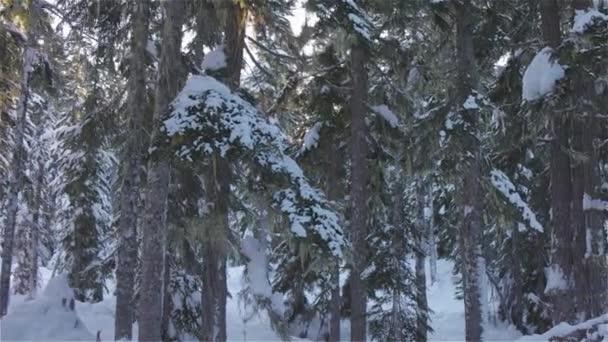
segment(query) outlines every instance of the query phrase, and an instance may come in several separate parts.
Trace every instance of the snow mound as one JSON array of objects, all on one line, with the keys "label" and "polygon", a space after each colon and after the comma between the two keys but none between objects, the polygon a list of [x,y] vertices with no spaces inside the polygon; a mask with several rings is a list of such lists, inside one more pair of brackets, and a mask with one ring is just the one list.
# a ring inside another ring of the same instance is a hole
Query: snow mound
[{"label": "snow mound", "polygon": [[574,33],[582,34],[591,26],[593,25],[596,20],[604,21],[608,21],[608,16],[592,8],[584,10],[576,10],[574,21],[571,31]]},{"label": "snow mound", "polygon": [[553,49],[549,47],[544,47],[534,58],[526,70],[523,77],[522,98],[527,101],[533,101],[553,92],[557,81],[561,80],[565,75],[565,70],[553,57]]},{"label": "snow mound", "polygon": [[67,275],[60,275],[50,280],[41,297],[32,301],[28,301],[14,308],[7,316],[3,318],[1,323],[0,340],[5,341],[47,341],[51,340],[62,341],[90,341],[95,340],[95,336],[89,332],[78,316],[75,310],[75,302],[73,292],[68,285]]}]

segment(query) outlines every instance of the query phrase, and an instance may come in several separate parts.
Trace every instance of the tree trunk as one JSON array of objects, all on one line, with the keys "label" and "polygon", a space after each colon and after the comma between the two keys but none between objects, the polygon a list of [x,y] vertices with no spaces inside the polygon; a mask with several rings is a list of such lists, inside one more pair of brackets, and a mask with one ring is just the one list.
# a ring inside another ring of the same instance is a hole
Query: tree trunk
[{"label": "tree trunk", "polygon": [[[163,295],[163,274],[168,194],[170,179],[170,167],[168,161],[157,157],[150,160],[148,168],[148,186],[146,192],[146,200],[143,219],[141,267],[142,276],[138,316],[139,324],[139,341],[161,341],[161,334]],[[160,134],[161,120],[170,103],[179,91],[183,81],[183,67],[181,61],[182,26],[184,21],[184,1],[163,1],[164,13],[164,21],[161,37],[162,41],[161,54],[161,59],[159,63],[159,76],[156,93],[154,112],[155,125],[154,129],[155,135]]]},{"label": "tree trunk", "polygon": [[30,83],[34,67],[35,58],[37,53],[32,45],[35,43],[35,38],[28,33],[29,38],[23,51],[22,62],[23,72],[20,87],[21,94],[17,108],[18,115],[15,130],[15,149],[13,155],[10,171],[10,189],[7,197],[6,216],[3,235],[2,261],[2,265],[0,273],[0,318],[6,315],[9,302],[9,293],[13,251],[14,235],[18,211],[18,200],[19,194],[23,187],[25,179],[23,173],[26,154],[24,145],[25,143],[24,138],[30,94]]},{"label": "tree trunk", "polygon": [[[575,85],[574,96],[576,100],[576,110],[572,112],[572,149],[578,153],[581,157],[572,160],[572,229],[574,233],[573,246],[573,276],[576,294],[576,304],[578,316],[588,320],[602,314],[606,303],[606,264],[605,259],[595,257],[598,251],[595,241],[602,241],[603,214],[593,210],[583,210],[583,199],[586,194],[593,196],[598,191],[601,181],[599,177],[598,156],[597,150],[594,146],[594,140],[599,136],[598,123],[594,116],[595,108],[586,106],[596,95],[592,78],[580,72],[573,75],[572,81]],[[592,6],[591,0],[572,0],[572,6],[574,10],[584,10]]]},{"label": "tree trunk", "polygon": [[[331,291],[331,297],[329,307],[329,331],[328,342],[339,342],[341,334],[341,315],[342,299],[340,285],[340,265],[341,261],[338,257],[333,262],[333,267],[331,277],[331,283],[333,287]],[[339,148],[337,143],[333,143],[326,146],[331,156],[332,156],[329,167],[329,171],[327,174],[327,193],[329,201],[339,201],[341,197],[340,180],[343,173],[344,161],[340,156]]]},{"label": "tree trunk", "polygon": [[[204,341],[226,341],[226,303],[228,294],[226,269],[227,259],[228,237],[230,233],[229,220],[229,199],[231,179],[231,167],[229,162],[216,153],[212,158],[212,163],[205,176],[207,201],[214,204],[210,216],[210,221],[206,228],[208,235],[204,245],[203,296],[203,314],[202,335]],[[225,36],[224,47],[227,59],[227,77],[223,81],[233,90],[240,86],[241,71],[243,63],[243,53],[246,23],[248,15],[247,9],[242,2],[226,2],[223,9],[225,13]]]},{"label": "tree trunk", "polygon": [[[479,124],[478,111],[463,111],[463,118],[470,126],[469,131],[463,133],[463,150],[465,154],[460,208],[463,220],[460,230],[460,251],[463,264],[463,271],[462,269],[465,312],[465,328],[467,341],[480,341],[482,332],[482,311],[480,299],[480,278],[479,259],[481,255],[482,210],[483,210],[481,184],[481,156],[480,145],[476,137]],[[475,59],[471,15],[471,0],[464,0],[459,4],[455,4],[456,16],[456,37],[458,77],[456,83],[458,104],[463,103],[477,86],[478,79]]]},{"label": "tree trunk", "polygon": [[230,183],[229,167],[226,160],[215,154],[212,158],[212,164],[205,176],[206,201],[212,204],[212,210],[205,218],[206,223],[204,227],[205,233],[203,244],[202,309],[203,308],[202,341],[226,341],[226,299],[227,295],[226,258],[228,243],[229,226],[228,215],[228,198]]},{"label": "tree trunk", "polygon": [[129,82],[127,101],[129,115],[127,140],[123,157],[123,177],[120,196],[120,215],[117,228],[116,295],[115,340],[132,340],[132,323],[134,319],[134,299],[135,271],[137,267],[137,210],[139,203],[141,188],[141,179],[140,175],[143,164],[143,159],[145,136],[143,129],[144,111],[147,106],[146,87],[146,48],[148,40],[148,25],[149,9],[147,0],[138,0],[133,3],[132,33]]},{"label": "tree trunk", "polygon": [[437,281],[437,261],[438,257],[437,252],[437,247],[435,234],[434,213],[433,183],[431,180],[428,185],[427,196],[428,220],[427,243],[427,251],[429,262],[429,266],[431,285],[435,284]]},{"label": "tree trunk", "polygon": [[416,226],[417,230],[417,249],[415,253],[416,258],[415,269],[416,298],[417,316],[416,341],[422,342],[426,342],[428,338],[427,330],[428,326],[428,307],[426,283],[425,258],[425,248],[424,244],[426,235],[425,233],[428,232],[428,220],[425,219],[425,212],[426,204],[423,184],[422,184],[421,176],[416,183],[416,193],[418,210]]},{"label": "tree trunk", "polygon": [[[570,132],[569,133],[570,120],[557,113],[552,113],[552,122],[554,137],[550,144],[551,150],[550,175],[551,181],[551,204],[552,222],[551,273],[561,273],[564,282],[570,287],[573,257],[572,241],[574,237],[571,224],[572,185],[570,160],[568,155]],[[560,17],[558,4],[556,0],[542,0],[540,4],[541,20],[541,26],[544,39],[551,48],[557,49],[561,43]],[[564,321],[571,321],[574,317],[574,298],[571,289],[548,289],[548,294],[553,305],[552,319],[555,324]]]},{"label": "tree trunk", "polygon": [[[38,250],[42,225],[42,216],[43,210],[42,195],[43,191],[45,170],[44,161],[41,157],[37,164],[36,185],[35,205],[32,221],[32,238],[30,243],[31,249],[30,269],[31,271],[28,298],[33,299],[36,295],[38,288],[39,281],[38,280],[38,269],[39,257]],[[43,131],[42,127],[39,127],[39,140],[42,135]]]},{"label": "tree trunk", "polygon": [[352,247],[352,265],[350,289],[351,311],[351,341],[366,341],[366,305],[367,301],[365,280],[360,276],[367,266],[367,251],[366,240],[368,232],[367,224],[368,218],[368,189],[369,175],[367,161],[368,148],[366,139],[367,133],[367,127],[365,121],[365,115],[367,111],[366,103],[368,87],[368,78],[366,66],[367,54],[365,47],[358,42],[353,45],[351,51],[351,70],[352,88],[350,96],[351,132],[351,226],[350,236]]}]

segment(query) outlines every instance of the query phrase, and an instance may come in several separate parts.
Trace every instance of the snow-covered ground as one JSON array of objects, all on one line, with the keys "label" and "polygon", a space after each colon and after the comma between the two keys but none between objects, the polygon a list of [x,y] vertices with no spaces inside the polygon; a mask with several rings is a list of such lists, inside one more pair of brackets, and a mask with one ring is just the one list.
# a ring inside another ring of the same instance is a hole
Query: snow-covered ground
[{"label": "snow-covered ground", "polygon": [[[427,280],[427,296],[430,308],[433,312],[430,317],[432,327],[435,332],[428,337],[433,341],[463,341],[465,334],[465,325],[464,306],[462,300],[456,299],[454,283],[457,279],[452,275],[453,263],[445,260],[438,260],[437,268],[438,278],[436,283],[432,285]],[[484,328],[483,337],[485,341],[512,341],[520,337],[521,333],[514,328],[503,324],[485,324]]]},{"label": "snow-covered ground", "polygon": [[[22,297],[12,296],[8,315],[0,323],[0,340],[46,340],[91,340],[99,331],[102,341],[114,340],[114,320],[115,298],[109,294],[103,302],[94,304],[76,302],[74,311],[69,310],[69,299],[64,306],[60,297],[70,297],[69,289],[62,288],[62,280],[51,282],[51,289],[43,291],[34,301],[28,301]],[[451,261],[439,260],[437,282],[431,286],[429,281],[428,298],[430,307],[433,311],[431,317],[434,333],[429,336],[431,341],[464,341],[464,315],[463,302],[455,298],[455,288]],[[228,337],[229,341],[279,341],[279,337],[272,331],[268,318],[265,314],[257,315],[245,322],[245,311],[236,295],[242,287],[243,267],[229,268],[228,287],[233,296],[228,299],[227,309]],[[514,329],[502,325],[487,324],[484,329],[485,341],[513,341],[522,335]],[[343,340],[349,340],[348,321],[343,321]],[[48,284],[52,272],[43,270],[43,283]],[[114,291],[110,285],[108,292]],[[138,328],[135,326],[135,337]]]}]

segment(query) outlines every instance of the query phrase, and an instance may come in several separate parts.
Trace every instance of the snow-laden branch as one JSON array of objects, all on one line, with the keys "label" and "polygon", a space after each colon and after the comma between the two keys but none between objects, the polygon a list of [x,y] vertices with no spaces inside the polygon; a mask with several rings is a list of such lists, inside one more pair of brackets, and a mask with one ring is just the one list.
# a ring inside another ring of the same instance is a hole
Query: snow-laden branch
[{"label": "snow-laden branch", "polygon": [[374,27],[373,21],[369,14],[356,3],[356,0],[333,0],[329,1],[320,1],[315,4],[317,12],[320,16],[328,20],[335,22],[339,25],[345,26],[369,44],[372,42]]},{"label": "snow-laden branch", "polygon": [[545,47],[536,55],[527,68],[524,74],[522,82],[522,99],[528,101],[534,101],[543,97],[553,92],[558,81],[565,77],[565,70],[555,58],[553,49],[549,47]]},{"label": "snow-laden branch", "polygon": [[573,33],[581,34],[583,33],[596,22],[601,21],[608,21],[608,16],[604,14],[593,8],[589,8],[585,10],[576,10],[573,25],[571,29]]},{"label": "snow-laden branch", "polygon": [[384,119],[392,128],[396,128],[400,126],[400,122],[398,117],[397,116],[387,105],[383,104],[381,105],[369,106],[370,109],[375,113]]},{"label": "snow-laden branch", "polygon": [[202,75],[195,75],[190,78],[183,89],[173,102],[168,118],[164,122],[163,130],[177,156],[186,160],[200,159],[212,153],[218,153],[223,157],[230,158],[235,154],[255,165],[265,172],[272,174],[272,180],[279,189],[273,195],[274,205],[290,220],[292,233],[297,237],[302,238],[311,237],[309,233],[322,240],[321,244],[328,248],[334,255],[340,255],[345,242],[338,216],[331,208],[323,193],[310,184],[298,164],[284,152],[288,146],[280,128],[256,108],[213,77]]},{"label": "snow-laden branch", "polygon": [[517,191],[515,185],[510,180],[504,172],[495,169],[491,171],[491,181],[493,185],[498,191],[504,195],[511,204],[518,208],[524,219],[530,227],[540,232],[544,231],[543,227],[538,221],[534,213],[520,195]]},{"label": "snow-laden branch", "polygon": [[[608,323],[608,314],[606,314],[601,316],[584,322],[579,324],[573,325],[563,322],[557,325],[548,331],[541,335],[534,335],[524,336],[516,341],[549,341],[556,338],[565,337],[580,330],[584,330],[591,329],[599,325]],[[605,333],[603,337],[606,337]]]}]

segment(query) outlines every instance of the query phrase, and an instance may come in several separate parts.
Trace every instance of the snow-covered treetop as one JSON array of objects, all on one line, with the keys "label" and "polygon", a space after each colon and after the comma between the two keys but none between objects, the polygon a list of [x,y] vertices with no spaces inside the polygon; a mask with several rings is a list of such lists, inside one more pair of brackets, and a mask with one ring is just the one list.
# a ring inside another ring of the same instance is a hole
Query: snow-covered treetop
[{"label": "snow-covered treetop", "polygon": [[218,153],[223,157],[230,158],[235,155],[239,155],[241,160],[245,159],[264,172],[273,175],[272,179],[279,190],[275,192],[273,198],[275,206],[288,218],[291,225],[291,232],[298,238],[320,237],[322,247],[326,247],[335,255],[340,255],[345,242],[338,216],[331,208],[323,193],[310,184],[298,164],[285,153],[288,145],[280,128],[265,117],[259,110],[232,91],[228,87],[211,76],[197,75],[191,77],[172,104],[168,117],[164,122],[163,131],[178,157],[190,161],[201,158],[212,153]]},{"label": "snow-covered treetop", "polygon": [[533,101],[543,97],[548,94],[553,92],[555,86],[558,81],[565,77],[565,69],[557,62],[553,56],[553,49],[549,47],[545,47],[536,55],[526,70],[523,77],[522,94],[522,98],[527,101]]}]

